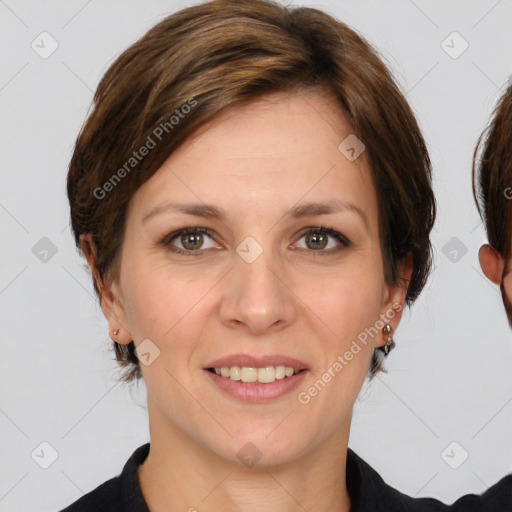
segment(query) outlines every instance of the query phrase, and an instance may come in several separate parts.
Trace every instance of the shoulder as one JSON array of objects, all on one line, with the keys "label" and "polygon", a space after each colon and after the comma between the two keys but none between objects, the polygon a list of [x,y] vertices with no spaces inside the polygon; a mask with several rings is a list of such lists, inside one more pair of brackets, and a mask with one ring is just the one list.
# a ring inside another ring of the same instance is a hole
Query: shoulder
[{"label": "shoulder", "polygon": [[512,474],[510,474],[491,487],[481,495],[476,495],[472,494],[461,497],[453,504],[451,510],[455,512],[473,511],[490,512],[512,512]]},{"label": "shoulder", "polygon": [[121,474],[105,482],[64,509],[59,512],[98,512],[104,510],[111,512],[124,512],[128,509],[133,512],[148,512],[138,480],[137,472],[139,467],[145,460],[149,452],[150,444],[148,443],[136,449],[125,464]]},{"label": "shoulder", "polygon": [[109,510],[109,512],[120,512],[123,510],[122,505],[122,500],[120,476],[111,479],[105,482],[92,491],[86,494],[60,512],[85,512],[103,510]]},{"label": "shoulder", "polygon": [[374,469],[353,451],[349,448],[347,456],[347,484],[353,504],[352,511],[357,512],[369,511],[376,512],[447,512],[451,509],[443,503],[433,498],[413,498],[402,493],[388,485]]},{"label": "shoulder", "polygon": [[472,494],[461,497],[450,506],[434,498],[413,498],[402,493],[386,484],[380,475],[369,465],[350,449],[347,456],[347,483],[351,497],[353,492],[355,500],[354,507],[355,512],[371,510],[373,512],[504,512],[512,512],[512,475],[505,477],[481,495]]}]

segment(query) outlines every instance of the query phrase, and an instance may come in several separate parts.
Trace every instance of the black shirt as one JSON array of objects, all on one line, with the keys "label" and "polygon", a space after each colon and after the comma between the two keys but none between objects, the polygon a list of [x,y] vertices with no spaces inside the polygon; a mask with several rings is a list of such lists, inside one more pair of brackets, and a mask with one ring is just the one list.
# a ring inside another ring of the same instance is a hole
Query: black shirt
[{"label": "black shirt", "polygon": [[[466,495],[450,506],[432,498],[411,498],[388,486],[375,470],[350,449],[347,451],[347,487],[352,503],[350,512],[440,512],[444,511],[459,512],[512,512],[512,474],[505,477],[482,495]],[[129,459],[120,475],[107,481],[60,512],[149,512],[138,481],[138,468],[145,460],[149,452],[150,443],[147,443],[136,450]]]}]

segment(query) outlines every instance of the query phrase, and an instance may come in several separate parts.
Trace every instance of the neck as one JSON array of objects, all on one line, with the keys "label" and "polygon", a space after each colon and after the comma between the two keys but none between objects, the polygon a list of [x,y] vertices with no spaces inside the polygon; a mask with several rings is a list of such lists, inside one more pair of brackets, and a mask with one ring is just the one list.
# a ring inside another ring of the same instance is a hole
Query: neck
[{"label": "neck", "polygon": [[[271,510],[279,510],[283,512],[295,512],[307,510],[318,512],[350,512],[350,500],[346,486],[346,461],[350,418],[347,426],[330,439],[292,461],[261,467],[248,468],[238,463],[221,457],[174,426],[160,421],[150,421],[151,442],[149,455],[138,473],[140,485],[146,502],[151,512],[163,512],[169,510],[181,510],[191,512],[221,510],[228,512],[261,512]],[[155,419],[150,410],[149,418]]]}]

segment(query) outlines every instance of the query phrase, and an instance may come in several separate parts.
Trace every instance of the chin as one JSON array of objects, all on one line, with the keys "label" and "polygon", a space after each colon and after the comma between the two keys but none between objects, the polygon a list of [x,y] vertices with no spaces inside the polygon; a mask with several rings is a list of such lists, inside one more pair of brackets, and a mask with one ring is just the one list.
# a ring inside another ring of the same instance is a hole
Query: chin
[{"label": "chin", "polygon": [[212,451],[219,457],[232,464],[235,464],[249,468],[268,468],[290,463],[297,459],[304,453],[308,451],[308,441],[301,436],[299,440],[293,437],[295,434],[283,431],[280,436],[276,434],[269,434],[268,428],[259,432],[253,430],[249,431],[245,434],[241,432],[232,439],[228,443],[221,446],[211,446]]}]

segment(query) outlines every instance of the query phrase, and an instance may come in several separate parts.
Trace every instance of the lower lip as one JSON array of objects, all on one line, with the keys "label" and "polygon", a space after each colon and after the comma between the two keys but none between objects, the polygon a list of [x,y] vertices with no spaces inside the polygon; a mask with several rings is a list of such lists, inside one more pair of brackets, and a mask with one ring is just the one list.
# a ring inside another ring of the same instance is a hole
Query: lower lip
[{"label": "lower lip", "polygon": [[272,383],[263,384],[258,382],[252,383],[247,383],[220,376],[208,370],[204,370],[215,384],[222,390],[233,397],[249,403],[263,403],[275,400],[289,393],[298,386],[305,377],[307,370],[304,370],[292,376],[277,380]]}]

